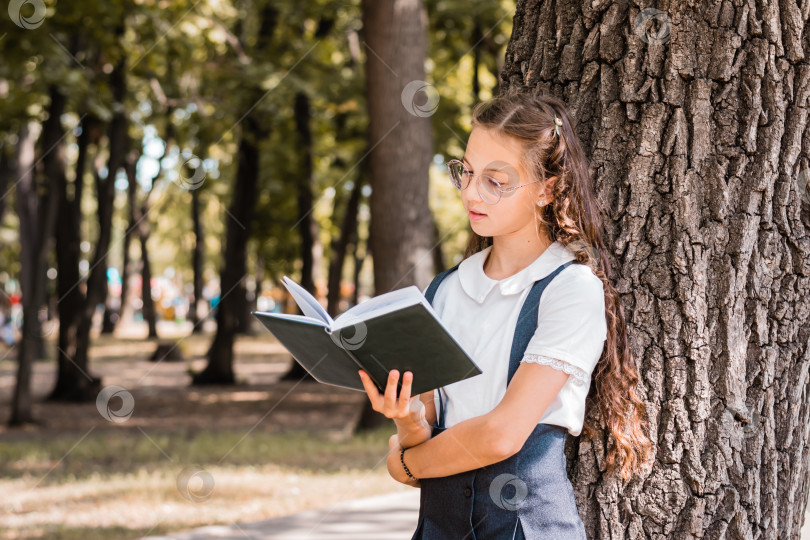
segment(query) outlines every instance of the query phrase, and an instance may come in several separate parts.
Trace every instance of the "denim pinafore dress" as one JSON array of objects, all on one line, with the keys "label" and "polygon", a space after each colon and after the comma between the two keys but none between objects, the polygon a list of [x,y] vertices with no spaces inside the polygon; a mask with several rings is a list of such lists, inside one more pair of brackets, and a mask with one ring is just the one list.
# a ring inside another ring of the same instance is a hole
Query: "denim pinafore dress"
[{"label": "denim pinafore dress", "polygon": [[[476,469],[444,477],[420,479],[420,504],[417,527],[411,540],[583,540],[587,540],[584,525],[578,513],[572,486],[567,476],[564,449],[568,430],[561,426],[538,423],[520,451],[505,460]],[[537,327],[539,302],[544,289],[559,272],[576,261],[570,261],[560,265],[550,274],[534,283],[520,311],[511,349],[507,385],[516,371],[527,346]],[[441,281],[457,268],[459,264],[436,275],[424,295],[431,304]],[[432,429],[433,438],[445,430],[444,400],[439,388],[440,409]]]}]

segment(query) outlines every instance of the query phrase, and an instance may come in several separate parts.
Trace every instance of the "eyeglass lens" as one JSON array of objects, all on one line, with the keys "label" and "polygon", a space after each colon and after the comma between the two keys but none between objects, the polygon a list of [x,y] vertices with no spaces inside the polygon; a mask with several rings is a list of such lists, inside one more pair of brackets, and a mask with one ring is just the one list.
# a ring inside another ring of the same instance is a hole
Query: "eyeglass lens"
[{"label": "eyeglass lens", "polygon": [[[483,201],[489,204],[494,204],[498,202],[501,196],[500,184],[494,179],[485,174],[477,175],[478,179],[477,190]],[[466,168],[462,162],[455,161],[448,164],[451,181],[456,188],[461,190],[466,189],[469,184],[472,175]]]}]

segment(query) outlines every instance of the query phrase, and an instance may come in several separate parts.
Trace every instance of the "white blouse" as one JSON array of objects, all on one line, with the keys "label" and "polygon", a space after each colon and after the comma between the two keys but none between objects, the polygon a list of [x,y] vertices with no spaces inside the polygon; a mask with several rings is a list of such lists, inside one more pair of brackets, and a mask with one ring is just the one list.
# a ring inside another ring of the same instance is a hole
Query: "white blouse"
[{"label": "white blouse", "polygon": [[[575,258],[573,252],[556,240],[530,265],[513,275],[500,280],[492,279],[484,273],[483,264],[492,246],[488,247],[463,260],[457,269],[443,280],[436,292],[433,303],[434,310],[453,336],[482,370],[482,374],[443,387],[442,395],[445,406],[445,426],[449,427],[461,421],[490,412],[500,402],[506,391],[510,351],[519,312],[534,282],[553,272],[559,265]],[[545,288],[539,304],[538,327],[530,341],[521,362],[532,362],[549,365],[570,375],[563,387],[538,422],[566,427],[572,436],[581,434],[585,415],[585,403],[593,370],[601,355],[607,335],[603,283],[587,266],[575,263],[562,270]],[[440,403],[437,390],[433,394],[438,419]]]}]

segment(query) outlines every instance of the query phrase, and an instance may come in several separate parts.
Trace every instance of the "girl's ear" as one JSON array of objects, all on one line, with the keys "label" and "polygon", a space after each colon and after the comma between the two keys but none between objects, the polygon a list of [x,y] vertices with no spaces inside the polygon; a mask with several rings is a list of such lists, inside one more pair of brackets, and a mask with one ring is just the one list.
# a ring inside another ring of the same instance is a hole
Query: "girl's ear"
[{"label": "girl's ear", "polygon": [[[541,193],[541,200],[550,201],[553,195],[554,184],[559,176],[551,176],[546,178]],[[548,202],[545,203],[548,204]]]}]

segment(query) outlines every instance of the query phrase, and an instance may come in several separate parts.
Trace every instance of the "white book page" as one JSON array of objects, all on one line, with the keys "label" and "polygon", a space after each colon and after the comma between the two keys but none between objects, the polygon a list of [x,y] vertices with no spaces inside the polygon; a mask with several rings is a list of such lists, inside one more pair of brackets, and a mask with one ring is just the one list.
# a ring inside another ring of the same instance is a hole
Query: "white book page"
[{"label": "white book page", "polygon": [[274,312],[258,312],[253,312],[257,315],[263,315],[275,318],[291,320],[316,325],[321,327],[325,327],[326,323],[319,318],[310,317],[297,314],[290,314]]},{"label": "white book page", "polygon": [[282,279],[282,282],[293,297],[297,304],[301,309],[305,316],[314,318],[322,321],[331,327],[335,323],[331,317],[316,299],[305,289],[285,275]]},{"label": "white book page", "polygon": [[333,327],[335,329],[350,326],[359,320],[366,320],[416,304],[423,303],[436,318],[436,314],[418,287],[413,285],[404,288],[389,292],[367,300],[350,308],[336,318]]}]

